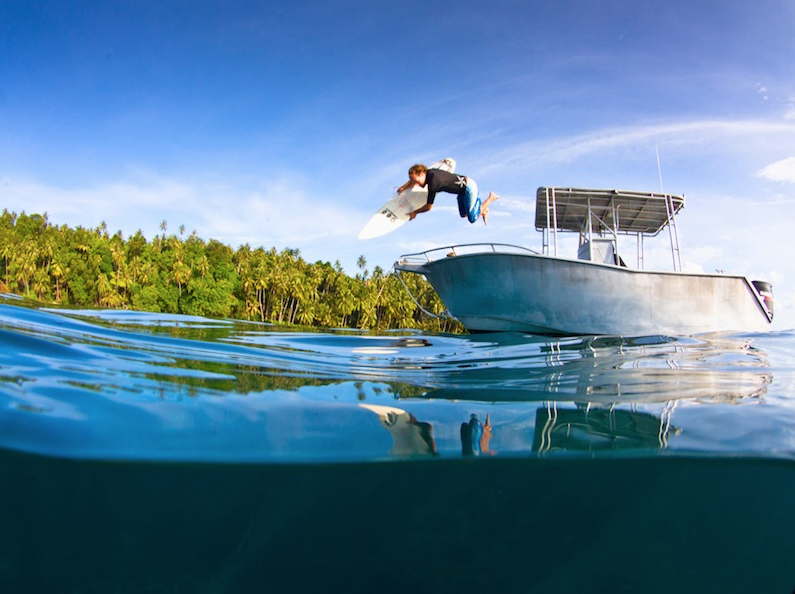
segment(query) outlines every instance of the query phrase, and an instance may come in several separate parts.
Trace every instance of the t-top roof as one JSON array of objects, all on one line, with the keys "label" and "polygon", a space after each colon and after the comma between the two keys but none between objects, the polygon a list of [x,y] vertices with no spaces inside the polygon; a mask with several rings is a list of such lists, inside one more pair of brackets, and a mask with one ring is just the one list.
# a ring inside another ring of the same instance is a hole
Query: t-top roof
[{"label": "t-top roof", "polygon": [[667,202],[670,201],[675,215],[684,207],[684,197],[667,194],[614,190],[585,189],[550,187],[540,187],[537,191],[536,214],[536,229],[541,230],[549,228],[568,231],[587,232],[588,211],[590,207],[592,232],[611,231],[622,233],[641,233],[649,235],[656,235],[665,227],[669,220]]}]

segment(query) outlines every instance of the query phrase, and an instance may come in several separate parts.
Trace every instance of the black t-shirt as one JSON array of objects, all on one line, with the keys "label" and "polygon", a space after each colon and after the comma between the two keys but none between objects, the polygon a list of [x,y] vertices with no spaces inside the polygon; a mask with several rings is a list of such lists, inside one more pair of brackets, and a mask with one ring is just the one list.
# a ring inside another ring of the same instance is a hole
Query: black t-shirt
[{"label": "black t-shirt", "polygon": [[428,203],[433,204],[437,192],[445,192],[457,195],[462,194],[466,188],[466,177],[461,175],[440,170],[430,169],[426,173],[426,186],[428,189]]}]

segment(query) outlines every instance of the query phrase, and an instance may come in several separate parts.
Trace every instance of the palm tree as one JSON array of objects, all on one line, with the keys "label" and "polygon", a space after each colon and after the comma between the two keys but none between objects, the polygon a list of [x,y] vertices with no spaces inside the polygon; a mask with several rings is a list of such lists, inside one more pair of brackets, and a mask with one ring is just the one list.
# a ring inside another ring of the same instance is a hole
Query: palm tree
[{"label": "palm tree", "polygon": [[64,275],[64,269],[59,260],[57,254],[54,259],[50,268],[50,273],[55,279],[55,301],[59,303],[62,297],[61,290],[61,279]]},{"label": "palm tree", "polygon": [[5,280],[5,284],[8,285],[10,281],[9,276],[9,269],[12,262],[16,259],[18,247],[15,236],[9,234],[9,237],[4,237],[0,245],[0,257],[2,257],[4,262]]},{"label": "palm tree", "polygon": [[183,285],[186,285],[192,274],[192,269],[188,266],[180,259],[179,259],[174,262],[172,271],[173,277],[178,286],[180,298],[182,295]]},{"label": "palm tree", "polygon": [[30,289],[30,283],[37,269],[38,250],[32,241],[28,241],[23,247],[22,251],[18,254],[16,280],[18,284],[24,284],[26,295]]},{"label": "palm tree", "polygon": [[198,261],[196,266],[202,278],[203,278],[209,273],[210,269],[210,264],[206,254],[202,254]]},{"label": "palm tree", "polygon": [[46,270],[40,268],[35,271],[33,278],[32,288],[39,301],[43,300],[45,295],[50,293],[50,277]]}]

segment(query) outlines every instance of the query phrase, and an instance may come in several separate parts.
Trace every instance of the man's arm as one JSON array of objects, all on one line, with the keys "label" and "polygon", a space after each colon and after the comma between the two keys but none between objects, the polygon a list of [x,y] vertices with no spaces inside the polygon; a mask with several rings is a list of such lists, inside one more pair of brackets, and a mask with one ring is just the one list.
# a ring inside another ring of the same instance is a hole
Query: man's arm
[{"label": "man's arm", "polygon": [[417,215],[417,214],[427,212],[431,210],[433,206],[433,204],[429,202],[423,206],[409,213],[409,220],[413,220]]},{"label": "man's arm", "polygon": [[410,180],[401,186],[397,189],[396,193],[400,193],[406,190],[415,185],[416,185],[414,181],[410,179]]}]

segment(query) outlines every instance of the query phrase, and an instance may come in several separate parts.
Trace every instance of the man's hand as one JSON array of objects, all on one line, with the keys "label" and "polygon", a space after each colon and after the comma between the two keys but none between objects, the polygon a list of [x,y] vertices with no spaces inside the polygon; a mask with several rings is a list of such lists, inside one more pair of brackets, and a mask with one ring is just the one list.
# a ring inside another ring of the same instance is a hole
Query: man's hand
[{"label": "man's hand", "polygon": [[419,208],[409,213],[409,221],[413,220],[420,213],[427,212],[431,210],[433,205],[431,203],[427,203]]}]

